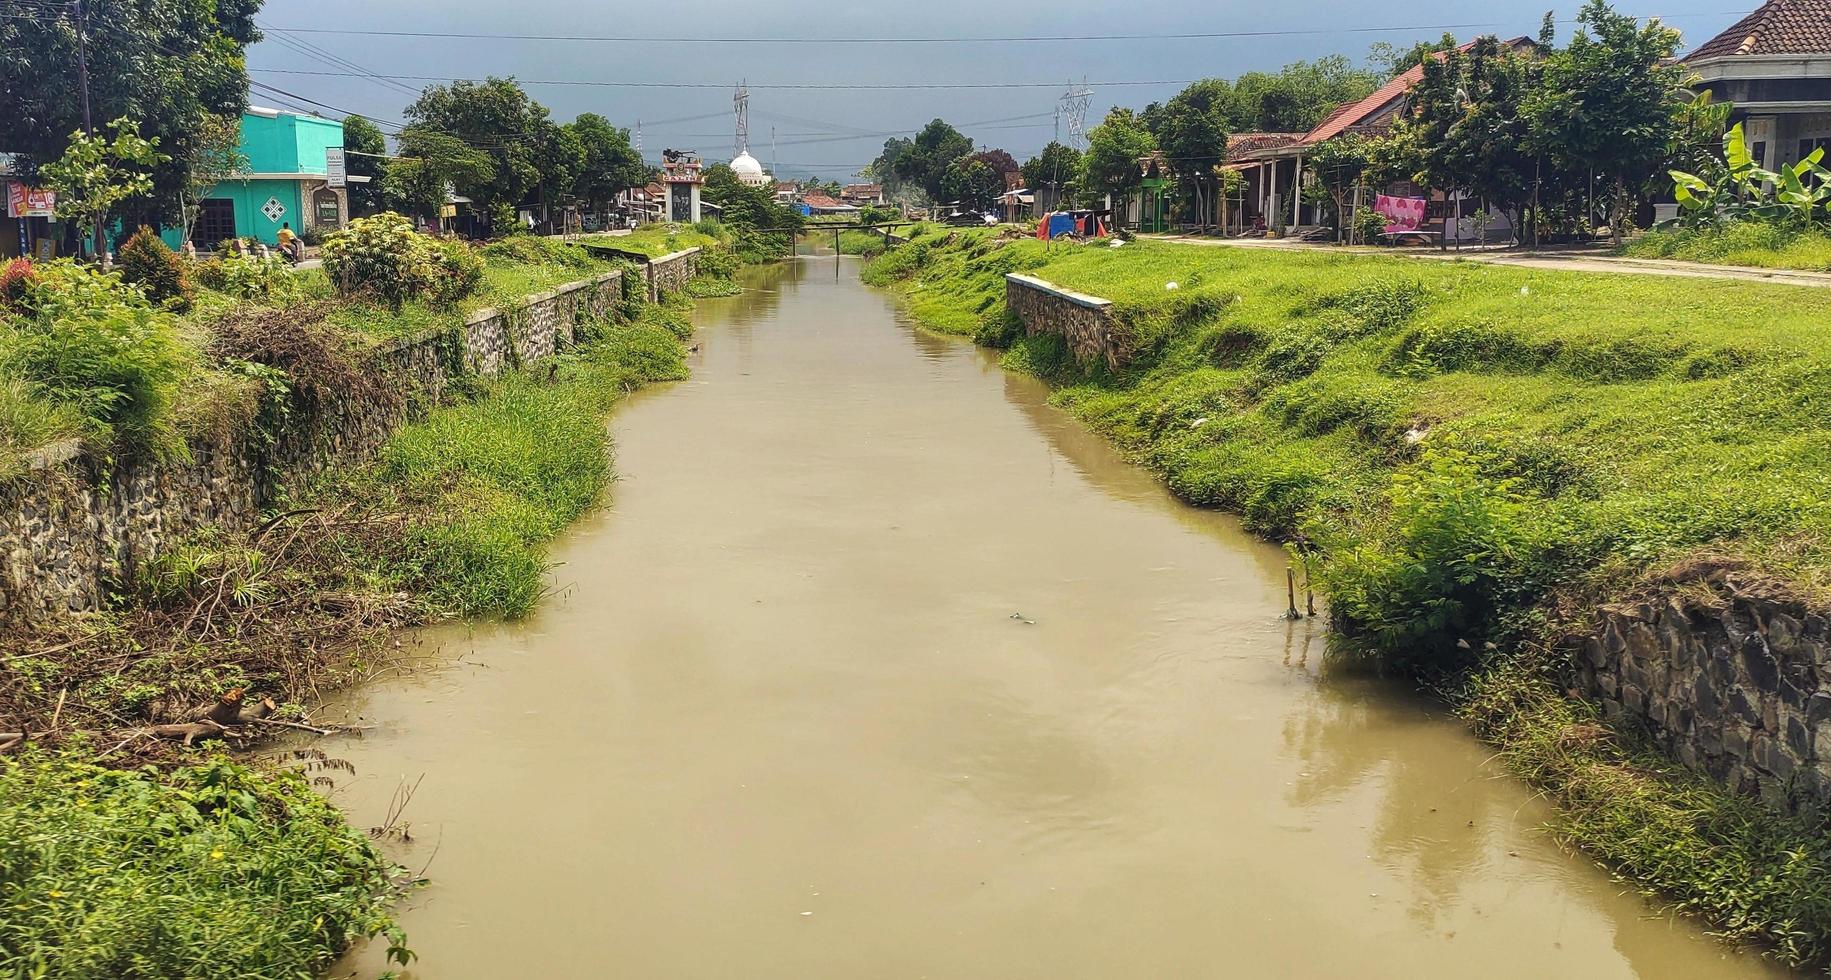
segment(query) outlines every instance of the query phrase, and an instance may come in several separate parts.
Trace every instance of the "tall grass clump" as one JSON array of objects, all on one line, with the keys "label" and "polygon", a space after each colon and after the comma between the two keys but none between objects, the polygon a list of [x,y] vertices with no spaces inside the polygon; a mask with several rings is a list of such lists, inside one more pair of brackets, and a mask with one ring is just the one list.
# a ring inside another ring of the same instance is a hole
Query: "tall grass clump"
[{"label": "tall grass clump", "polygon": [[411,958],[387,911],[397,893],[393,871],[364,834],[346,825],[339,811],[293,772],[256,770],[218,756],[164,771],[104,769],[85,760],[88,753],[72,749],[67,755],[30,750],[21,758],[0,759],[0,975],[75,980],[198,980],[261,977],[309,980],[355,939],[384,936],[400,963]]},{"label": "tall grass clump", "polygon": [[395,557],[397,573],[442,604],[467,615],[523,616],[532,610],[546,589],[546,543],[597,502],[612,473],[604,417],[619,398],[641,384],[684,377],[684,347],[664,308],[648,306],[643,315],[630,322],[607,321],[583,326],[584,345],[549,364],[482,383],[468,401],[434,410],[426,420],[403,428],[383,447],[365,494],[394,498],[416,515],[406,545]]}]

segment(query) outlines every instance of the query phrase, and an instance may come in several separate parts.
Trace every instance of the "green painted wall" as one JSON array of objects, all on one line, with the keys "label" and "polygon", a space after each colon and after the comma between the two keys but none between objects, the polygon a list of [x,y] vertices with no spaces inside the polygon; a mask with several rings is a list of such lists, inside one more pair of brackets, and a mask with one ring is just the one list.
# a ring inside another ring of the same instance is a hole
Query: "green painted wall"
[{"label": "green painted wall", "polygon": [[[343,127],[339,121],[283,113],[273,117],[253,112],[243,114],[241,152],[248,158],[250,172],[324,174],[326,170],[325,149],[343,146]],[[255,238],[270,245],[277,243],[277,232],[283,223],[290,223],[295,232],[308,225],[299,180],[261,180],[231,181],[215,188],[209,197],[233,200],[237,236]],[[162,237],[173,249],[182,246],[182,229],[162,228]],[[277,200],[285,210],[278,221],[270,220],[262,209],[269,199]]]}]

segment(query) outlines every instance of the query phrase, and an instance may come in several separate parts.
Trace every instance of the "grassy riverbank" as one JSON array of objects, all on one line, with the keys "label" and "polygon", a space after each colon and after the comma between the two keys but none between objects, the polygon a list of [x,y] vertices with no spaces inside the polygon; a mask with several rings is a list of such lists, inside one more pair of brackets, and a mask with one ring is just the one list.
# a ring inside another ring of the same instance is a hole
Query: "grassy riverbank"
[{"label": "grassy riverbank", "polygon": [[[546,592],[548,541],[600,500],[611,474],[606,415],[625,394],[647,383],[683,378],[691,301],[673,296],[656,305],[630,297],[608,316],[578,324],[574,343],[552,358],[493,378],[457,377],[442,402],[393,434],[373,461],[331,468],[315,485],[291,488],[291,498],[249,535],[209,531],[167,545],[165,555],[120,584],[109,610],[7,630],[0,637],[0,730],[35,733],[28,741],[0,736],[0,872],[0,975],[75,977],[310,977],[355,938],[385,936],[408,956],[387,912],[406,880],[384,855],[309,787],[308,780],[337,779],[337,760],[310,752],[254,765],[182,747],[162,730],[192,723],[212,703],[241,711],[247,737],[307,722],[321,691],[383,669],[398,630],[452,615],[524,616]],[[149,326],[150,347],[127,349],[129,359],[177,356],[159,383],[173,392],[221,377],[242,394],[214,424],[261,427],[327,398],[372,396],[391,383],[365,366],[370,347],[388,337],[448,332],[479,305],[515,306],[522,297],[614,267],[553,244],[527,238],[485,246],[477,293],[453,304],[415,298],[400,305],[332,298],[320,274],[273,282],[273,291],[226,301],[207,288],[183,317],[171,317],[128,291],[95,304]],[[182,451],[188,401],[178,397],[143,406],[169,421],[160,445],[115,420],[81,435],[129,451]],[[37,388],[23,393],[25,405],[64,403]],[[64,320],[6,329],[70,331]],[[97,289],[120,290],[118,282],[81,280]],[[708,269],[730,271],[718,251]]]},{"label": "grassy riverbank", "polygon": [[[1564,696],[1559,659],[1544,653],[1566,615],[1619,595],[1651,573],[1700,553],[1745,560],[1783,581],[1789,591],[1823,603],[1831,580],[1831,352],[1824,343],[1825,293],[1805,288],[1563,273],[1358,256],[1190,248],[1159,242],[1074,247],[996,233],[929,230],[866,267],[867,280],[895,289],[914,315],[932,328],[1008,348],[1005,364],[1049,379],[1060,404],[1162,476],[1184,500],[1236,511],[1258,532],[1289,541],[1313,558],[1341,627],[1341,653],[1457,688],[1479,730],[1500,743],[1508,763],[1566,805],[1562,832],[1645,885],[1796,962],[1822,962],[1831,938],[1831,894],[1821,887],[1831,855],[1819,828],[1755,814],[1760,809],[1668,767],[1647,767],[1647,756]],[[1056,337],[1024,337],[1003,304],[1005,272],[1024,272],[1110,300],[1135,357],[1121,373],[1077,361]]]}]

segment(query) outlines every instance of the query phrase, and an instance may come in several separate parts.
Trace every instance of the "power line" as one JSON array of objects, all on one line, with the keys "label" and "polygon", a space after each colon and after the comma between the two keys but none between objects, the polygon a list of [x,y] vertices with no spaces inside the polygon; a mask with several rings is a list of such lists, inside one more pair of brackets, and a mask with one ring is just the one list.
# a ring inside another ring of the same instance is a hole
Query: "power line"
[{"label": "power line", "polygon": [[[1150,40],[1208,40],[1393,33],[1466,30],[1503,27],[1512,22],[1491,21],[1444,24],[1266,30],[986,36],[937,36],[913,37],[864,36],[730,37],[686,36],[531,34],[464,32],[439,32],[329,28],[276,28],[294,33],[449,39],[584,42],[597,43],[820,44],[943,44],[966,43],[1034,43]],[[1661,20],[1745,15],[1750,11],[1742,10],[1674,15]],[[1570,19],[1560,23],[1577,23]]]},{"label": "power line", "polygon": [[[1060,87],[1061,82],[991,82],[985,83],[937,82],[933,83],[796,83],[752,84],[750,89],[787,90],[854,90],[858,91],[923,90],[1053,89]],[[560,79],[517,79],[517,84],[526,85],[661,89],[729,89],[725,83],[709,82],[651,82]],[[1120,87],[1186,85],[1199,79],[1156,79],[1152,80],[1125,80],[1088,82],[1091,86]],[[383,75],[378,77],[407,81],[481,83],[484,79],[455,76]],[[296,69],[250,69],[251,73],[330,77],[347,77],[347,73]]]}]

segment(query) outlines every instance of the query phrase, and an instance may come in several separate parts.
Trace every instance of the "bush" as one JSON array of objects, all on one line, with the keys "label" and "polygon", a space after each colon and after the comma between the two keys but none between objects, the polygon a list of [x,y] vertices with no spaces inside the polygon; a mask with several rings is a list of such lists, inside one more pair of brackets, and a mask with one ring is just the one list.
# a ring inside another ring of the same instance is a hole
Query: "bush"
[{"label": "bush", "polygon": [[212,257],[195,261],[191,266],[190,277],[196,284],[212,290],[221,291],[226,288],[227,278],[222,255],[227,254],[219,252]]},{"label": "bush", "polygon": [[376,216],[353,220],[346,229],[327,239],[322,251],[324,269],[338,292],[343,296],[368,295],[398,310],[407,300],[429,293],[436,274],[427,237],[414,232],[410,220],[395,212],[385,212]]},{"label": "bush", "polygon": [[286,309],[244,308],[233,311],[214,324],[210,353],[221,360],[263,364],[286,372],[289,389],[306,404],[321,405],[335,399],[358,401],[376,397],[383,388],[375,375],[358,364],[340,333],[325,323],[329,308],[324,304],[302,304]]},{"label": "bush", "polygon": [[387,912],[395,892],[390,867],[371,844],[297,773],[262,773],[219,756],[166,772],[105,770],[72,755],[30,754],[0,765],[0,976],[82,980],[271,977],[310,977],[358,937],[387,936],[392,958],[404,962],[412,957]]},{"label": "bush", "polygon": [[191,369],[191,353],[180,344],[170,316],[145,307],[120,304],[88,309],[69,309],[53,317],[41,316],[27,322],[3,357],[7,372],[30,383],[37,395],[80,411],[95,434],[116,433],[128,442],[164,452],[182,452],[182,444],[171,419],[180,381]]},{"label": "bush", "polygon": [[327,237],[323,229],[315,225],[308,225],[299,231],[299,238],[306,247],[317,247],[323,244]]},{"label": "bush", "polygon": [[222,284],[218,290],[239,299],[275,305],[291,302],[299,297],[298,285],[284,259],[273,256],[263,259],[254,255],[238,256],[231,255],[227,260],[218,260],[222,270]]},{"label": "bush", "polygon": [[1525,504],[1512,481],[1486,479],[1472,459],[1454,451],[1429,452],[1415,471],[1395,474],[1390,491],[1392,521],[1382,536],[1360,540],[1332,555],[1323,572],[1333,611],[1361,650],[1409,673],[1428,674],[1473,666],[1475,649],[1490,635],[1526,565]]},{"label": "bush", "polygon": [[188,279],[183,261],[159,237],[150,227],[142,226],[119,248],[118,259],[122,280],[139,286],[151,302],[164,305],[175,312],[185,312],[192,304],[193,289]]},{"label": "bush", "polygon": [[29,259],[21,258],[12,261],[0,270],[0,307],[19,308],[27,296],[28,288],[37,278],[33,264]]},{"label": "bush", "polygon": [[482,287],[485,277],[485,260],[468,244],[456,238],[431,239],[428,244],[433,270],[430,293],[434,302],[446,305],[452,305],[474,294]]}]

